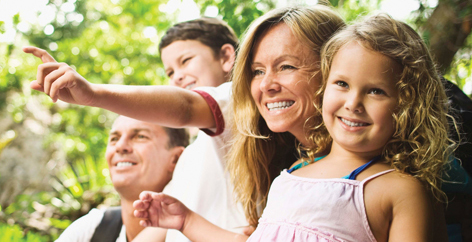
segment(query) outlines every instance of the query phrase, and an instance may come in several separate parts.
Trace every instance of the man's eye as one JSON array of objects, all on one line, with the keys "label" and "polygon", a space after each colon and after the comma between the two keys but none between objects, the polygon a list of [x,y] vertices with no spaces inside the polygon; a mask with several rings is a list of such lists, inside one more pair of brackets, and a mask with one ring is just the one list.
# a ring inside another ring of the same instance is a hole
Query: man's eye
[{"label": "man's eye", "polygon": [[137,135],[136,137],[139,139],[147,139],[147,136],[143,135]]}]

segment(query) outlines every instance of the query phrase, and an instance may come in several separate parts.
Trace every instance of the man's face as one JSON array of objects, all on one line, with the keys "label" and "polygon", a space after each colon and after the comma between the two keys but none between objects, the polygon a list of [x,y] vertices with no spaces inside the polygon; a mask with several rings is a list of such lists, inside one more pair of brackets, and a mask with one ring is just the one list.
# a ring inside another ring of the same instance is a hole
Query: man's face
[{"label": "man's face", "polygon": [[144,190],[160,192],[171,179],[176,160],[178,156],[174,150],[178,147],[168,148],[169,137],[163,128],[157,125],[140,121],[122,116],[120,116],[114,123],[112,127],[106,152],[106,158],[109,168],[112,182],[116,190],[121,194],[126,193],[135,196]]},{"label": "man's face", "polygon": [[224,65],[224,61],[220,58],[219,53],[215,54],[213,50],[209,47],[196,40],[178,40],[162,49],[161,56],[165,69],[167,75],[169,76],[171,85],[188,89],[192,89],[197,87],[208,86],[216,87],[223,83],[227,80],[228,68]]}]

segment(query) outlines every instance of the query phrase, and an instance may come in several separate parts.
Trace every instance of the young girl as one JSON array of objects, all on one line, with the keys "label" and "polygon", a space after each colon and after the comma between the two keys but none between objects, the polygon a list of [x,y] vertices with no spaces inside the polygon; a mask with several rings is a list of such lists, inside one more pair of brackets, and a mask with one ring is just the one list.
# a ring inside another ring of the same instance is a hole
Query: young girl
[{"label": "young girl", "polygon": [[[311,153],[317,156],[327,154],[312,161],[299,161],[274,180],[269,193],[267,205],[260,220],[259,225],[248,241],[445,241],[445,234],[435,217],[433,197],[443,200],[444,194],[439,190],[441,173],[453,148],[453,142],[448,138],[447,105],[445,92],[426,47],[418,34],[407,25],[380,14],[353,25],[340,32],[327,43],[322,52],[322,72],[324,73],[322,86],[315,96],[315,105],[322,114],[323,121],[312,127],[310,138],[315,145]],[[135,215],[144,218],[142,225],[174,228],[195,239],[207,237],[221,242],[225,232],[211,226],[176,200],[163,194],[143,192],[135,203]]]}]

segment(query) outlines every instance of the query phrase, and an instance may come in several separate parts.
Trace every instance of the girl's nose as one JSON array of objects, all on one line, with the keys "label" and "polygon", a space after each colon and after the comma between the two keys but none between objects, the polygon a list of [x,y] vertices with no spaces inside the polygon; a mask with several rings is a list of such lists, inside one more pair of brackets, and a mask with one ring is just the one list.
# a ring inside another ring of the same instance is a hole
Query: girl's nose
[{"label": "girl's nose", "polygon": [[364,109],[362,96],[356,93],[354,93],[350,95],[349,96],[346,100],[344,105],[345,109],[355,113],[360,113],[364,112]]}]

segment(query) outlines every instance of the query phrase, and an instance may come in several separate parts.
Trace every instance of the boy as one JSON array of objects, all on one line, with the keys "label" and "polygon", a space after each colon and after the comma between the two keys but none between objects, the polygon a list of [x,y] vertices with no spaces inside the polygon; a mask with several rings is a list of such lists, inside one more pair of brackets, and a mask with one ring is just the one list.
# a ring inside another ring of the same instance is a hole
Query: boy
[{"label": "boy", "polygon": [[[211,222],[225,229],[240,232],[247,223],[242,206],[235,201],[224,158],[228,148],[225,144],[231,135],[224,116],[228,111],[231,84],[227,83],[234,60],[238,41],[230,27],[218,19],[203,18],[178,24],[167,31],[160,45],[161,57],[171,84],[180,88],[157,86],[145,87],[152,92],[140,91],[139,97],[132,96],[119,102],[108,102],[107,96],[135,90],[132,86],[123,87],[110,85],[104,86],[89,83],[65,63],[57,63],[46,51],[33,47],[24,48],[25,53],[31,53],[42,59],[44,63],[38,67],[38,80],[31,83],[33,89],[45,92],[54,100],[60,99],[67,102],[101,107],[130,117],[171,127],[195,127],[216,129],[203,129],[198,135],[194,143],[187,147],[177,163],[169,194],[179,199],[191,209],[204,217]],[[85,86],[84,90],[104,94],[101,103],[91,103],[87,93],[75,91]],[[189,241],[184,236],[175,231],[169,231],[167,241]],[[164,105],[154,106],[145,101],[147,94]],[[219,86],[215,89],[205,89],[204,86]],[[198,87],[203,87],[191,92],[183,89],[192,89]],[[48,82],[54,78],[53,84]],[[160,241],[153,235],[155,241]]]}]

